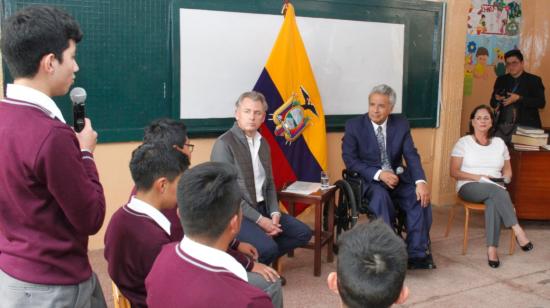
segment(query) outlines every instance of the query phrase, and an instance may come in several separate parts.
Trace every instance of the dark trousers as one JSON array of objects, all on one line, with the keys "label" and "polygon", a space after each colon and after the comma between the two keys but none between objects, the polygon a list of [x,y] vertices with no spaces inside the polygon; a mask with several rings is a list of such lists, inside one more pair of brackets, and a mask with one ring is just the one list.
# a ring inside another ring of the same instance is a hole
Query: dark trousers
[{"label": "dark trousers", "polygon": [[[312,237],[312,232],[309,227],[297,219],[289,215],[282,214],[280,221],[283,232],[274,238],[267,235],[254,221],[244,218],[242,222],[240,231],[237,237],[239,241],[250,243],[257,248],[259,256],[259,262],[269,265],[278,257],[287,253],[292,249],[306,245]],[[258,206],[258,211],[264,216],[271,219],[267,212],[263,203]]]},{"label": "dark trousers", "polygon": [[395,220],[395,213],[392,199],[398,199],[400,208],[406,213],[406,219],[405,223],[407,235],[406,241],[409,258],[424,258],[429,252],[429,233],[432,222],[432,217],[431,206],[422,209],[420,202],[416,200],[416,186],[413,184],[400,182],[396,188],[392,190],[385,187],[379,182],[374,181],[365,185],[365,190],[364,195],[369,201],[369,208],[379,218],[392,227]]}]

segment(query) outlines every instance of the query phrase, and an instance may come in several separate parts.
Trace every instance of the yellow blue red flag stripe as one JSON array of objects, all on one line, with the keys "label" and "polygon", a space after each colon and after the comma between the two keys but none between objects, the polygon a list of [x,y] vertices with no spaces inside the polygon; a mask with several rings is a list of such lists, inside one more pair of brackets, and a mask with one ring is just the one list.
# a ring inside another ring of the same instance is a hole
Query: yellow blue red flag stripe
[{"label": "yellow blue red flag stripe", "polygon": [[262,135],[270,144],[272,157],[274,177],[277,188],[280,189],[284,184],[291,183],[296,180],[318,182],[320,178],[320,171],[327,169],[327,155],[325,121],[321,98],[307,54],[296,21],[294,8],[289,2],[286,6],[284,21],[270,55],[254,89],[264,94],[268,103],[267,119],[260,131]]}]

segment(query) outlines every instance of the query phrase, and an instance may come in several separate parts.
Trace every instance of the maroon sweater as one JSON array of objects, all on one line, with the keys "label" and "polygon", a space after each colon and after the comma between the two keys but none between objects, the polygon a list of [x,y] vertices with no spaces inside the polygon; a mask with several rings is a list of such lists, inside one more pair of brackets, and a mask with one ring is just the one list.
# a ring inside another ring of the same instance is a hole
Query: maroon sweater
[{"label": "maroon sweater", "polygon": [[38,108],[0,102],[0,139],[1,143],[0,158],[0,269],[16,279],[33,283],[66,285],[79,283],[88,279],[91,275],[91,268],[87,255],[88,236],[96,233],[102,225],[105,214],[105,199],[94,162],[90,153],[80,151],[78,140],[70,127],[56,119],[51,118]]},{"label": "maroon sweater", "polygon": [[[108,263],[108,271],[111,278],[122,292],[129,300],[133,307],[147,307],[146,302],[145,278],[150,271],[157,256],[164,245],[175,241],[179,242],[183,237],[183,231],[175,210],[166,210],[162,212],[171,222],[171,237],[149,216],[134,211],[125,205],[116,211],[108,225],[105,236],[105,248],[104,255]],[[234,241],[233,246],[228,251],[248,272],[253,268],[253,262],[249,257],[236,250],[237,241]],[[179,224],[179,228],[174,228],[174,223]],[[176,235],[172,234],[176,230]]]},{"label": "maroon sweater", "polygon": [[[172,209],[166,209],[160,210],[170,222],[171,226],[171,234],[170,236],[171,242],[177,241],[181,241],[184,235],[184,231],[179,217],[177,213],[177,206]],[[237,249],[240,243],[237,239],[234,239],[231,244],[227,251],[227,253],[233,256],[248,272],[252,271],[254,263],[252,259],[246,255],[238,251]],[[131,198],[136,195],[137,191],[135,185],[132,189],[128,202],[130,202]]]},{"label": "maroon sweater", "polygon": [[108,271],[111,278],[122,292],[129,300],[133,307],[146,307],[146,301],[145,279],[151,268],[155,259],[160,252],[163,245],[167,244],[173,241],[169,235],[149,216],[134,211],[125,205],[117,210],[112,217],[107,228],[105,236],[105,248],[104,255],[108,262]]},{"label": "maroon sweater", "polygon": [[261,290],[249,284],[224,268],[210,265],[190,256],[180,249],[178,242],[173,244],[165,245],[156,260],[145,282],[148,294],[147,303],[151,308],[192,307],[197,308],[206,307],[272,307],[271,298]]}]

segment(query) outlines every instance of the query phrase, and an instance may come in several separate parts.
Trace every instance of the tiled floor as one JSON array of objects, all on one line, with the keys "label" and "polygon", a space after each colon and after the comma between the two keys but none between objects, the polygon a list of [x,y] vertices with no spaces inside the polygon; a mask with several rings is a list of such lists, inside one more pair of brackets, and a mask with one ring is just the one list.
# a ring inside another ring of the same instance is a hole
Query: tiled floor
[{"label": "tiled floor", "polygon": [[[474,213],[471,219],[468,255],[462,255],[463,210],[458,210],[453,223],[453,228],[448,238],[443,236],[447,222],[448,208],[434,207],[433,212],[434,223],[431,230],[432,248],[437,269],[426,271],[408,271],[405,284],[410,288],[410,296],[404,307],[525,307],[550,307],[550,221],[539,222],[535,221],[519,221],[536,247],[533,251],[526,253],[517,248],[513,256],[508,255],[509,238],[507,229],[502,231],[499,253],[501,268],[493,269],[487,265],[484,232],[483,228],[484,222],[482,213]],[[284,299],[285,307],[339,307],[339,298],[327,289],[326,280],[328,273],[335,270],[335,264],[325,263],[326,253],[323,257],[322,272],[321,277],[313,277],[313,251],[298,249],[294,258],[284,260],[284,274],[288,282],[284,289]],[[102,255],[103,251],[91,251],[92,265],[100,278],[108,303],[112,308],[111,284],[107,274],[106,263]]]}]

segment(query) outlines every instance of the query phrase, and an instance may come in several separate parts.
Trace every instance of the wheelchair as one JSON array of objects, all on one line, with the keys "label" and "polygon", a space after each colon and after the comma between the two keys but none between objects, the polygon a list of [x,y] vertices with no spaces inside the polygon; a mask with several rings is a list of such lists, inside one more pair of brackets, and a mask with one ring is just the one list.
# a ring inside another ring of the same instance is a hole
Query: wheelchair
[{"label": "wheelchair", "polygon": [[[350,170],[344,169],[342,172],[342,179],[333,184],[337,187],[336,198],[336,202],[334,220],[336,242],[342,232],[349,230],[356,224],[360,214],[365,214],[369,220],[377,219],[375,214],[368,206],[368,199],[363,197],[363,189],[364,181],[358,173]],[[393,200],[396,215],[393,227],[397,235],[403,238],[403,233],[406,233],[405,224],[405,212],[399,208],[398,200]],[[328,213],[324,212],[324,221],[325,231],[327,228],[327,221]]]}]

